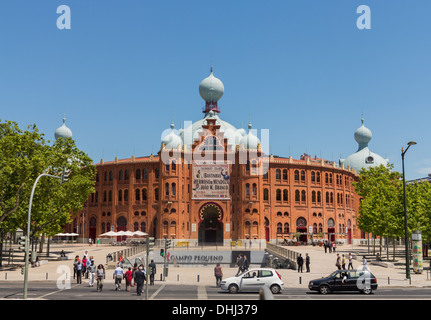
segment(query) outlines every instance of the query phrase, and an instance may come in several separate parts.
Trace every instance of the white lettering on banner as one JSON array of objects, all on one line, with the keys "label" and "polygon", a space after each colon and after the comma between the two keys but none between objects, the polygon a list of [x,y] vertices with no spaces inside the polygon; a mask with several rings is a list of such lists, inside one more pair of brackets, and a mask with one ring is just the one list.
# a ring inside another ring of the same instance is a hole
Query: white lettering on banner
[{"label": "white lettering on banner", "polygon": [[358,29],[360,30],[367,29],[371,29],[371,11],[369,6],[365,5],[359,5],[357,9],[357,14],[362,13],[362,15],[358,17],[356,24]]},{"label": "white lettering on banner", "polygon": [[214,165],[198,164],[193,164],[192,199],[210,199],[225,200],[230,199],[229,192],[230,181],[229,170],[229,165],[227,164]]},{"label": "white lettering on banner", "polygon": [[69,6],[65,5],[61,5],[57,7],[57,13],[62,15],[57,18],[57,28],[61,30],[66,29],[71,29],[71,10]]}]

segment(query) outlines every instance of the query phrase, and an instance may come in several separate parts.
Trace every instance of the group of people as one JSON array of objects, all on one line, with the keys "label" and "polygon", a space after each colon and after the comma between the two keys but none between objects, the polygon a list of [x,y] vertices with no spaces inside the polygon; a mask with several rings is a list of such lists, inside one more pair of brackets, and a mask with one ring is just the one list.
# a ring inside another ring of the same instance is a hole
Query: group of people
[{"label": "group of people", "polygon": [[[302,254],[299,254],[298,258],[297,256],[297,264],[298,272],[301,272],[302,274],[303,270],[304,258],[303,259]],[[307,252],[306,254],[305,261],[306,268],[306,272],[310,272],[310,257]]]},{"label": "group of people", "polygon": [[[103,287],[103,281],[106,277],[106,273],[104,265],[100,263],[96,268],[96,265],[93,256],[89,256],[86,250],[81,260],[78,254],[73,264],[73,269],[74,271],[73,278],[76,279],[78,284],[82,284],[82,275],[86,276],[89,280],[89,287],[93,287],[96,280],[97,286],[97,291],[102,291]],[[131,266],[124,272],[122,256],[117,263],[117,265],[113,273],[113,277],[115,285],[115,291],[121,290],[121,285],[123,278],[126,283],[126,291],[130,292],[130,288],[136,286],[137,294],[141,296],[143,289],[143,285],[146,279],[146,272],[144,267],[142,264],[138,266],[135,262],[133,269]],[[150,271],[150,285],[154,285],[154,280],[156,272],[156,265],[152,259],[149,265]]]},{"label": "group of people", "polygon": [[324,241],[323,246],[326,254],[329,250],[329,253],[336,252],[336,248],[337,246],[335,242],[332,242]]},{"label": "group of people", "polygon": [[246,254],[242,254],[240,253],[237,258],[236,263],[238,270],[236,275],[242,274],[243,273],[249,269],[249,262],[247,258]]}]

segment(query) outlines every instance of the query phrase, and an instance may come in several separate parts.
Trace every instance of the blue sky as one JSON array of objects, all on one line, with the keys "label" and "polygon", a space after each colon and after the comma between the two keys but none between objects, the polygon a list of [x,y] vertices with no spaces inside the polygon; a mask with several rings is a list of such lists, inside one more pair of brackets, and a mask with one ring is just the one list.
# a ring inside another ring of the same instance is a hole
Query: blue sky
[{"label": "blue sky", "polygon": [[[210,65],[214,65],[214,75],[223,81],[226,91],[219,103],[222,119],[244,129],[250,119],[254,129],[270,129],[270,151],[275,155],[298,158],[305,152],[334,161],[346,157],[358,149],[353,133],[359,127],[362,113],[373,137],[369,145],[372,151],[390,159],[396,170],[401,171],[401,147],[411,140],[419,142],[406,154],[406,175],[408,179],[424,177],[431,172],[431,147],[429,121],[431,114],[431,50],[429,13],[431,9],[431,1],[427,0],[347,0],[259,1],[251,0],[219,1],[69,0],[3,0],[0,5],[0,119],[15,120],[22,127],[34,123],[52,141],[64,114],[78,146],[97,162],[129,157],[155,154],[159,150],[161,134],[173,120],[178,129],[182,121],[197,121],[203,116],[201,112],[204,102],[197,91],[200,81],[209,75]],[[71,8],[71,30],[59,30],[56,25],[57,7],[64,4]],[[368,5],[371,10],[371,30],[359,30],[356,25],[358,5]]]}]

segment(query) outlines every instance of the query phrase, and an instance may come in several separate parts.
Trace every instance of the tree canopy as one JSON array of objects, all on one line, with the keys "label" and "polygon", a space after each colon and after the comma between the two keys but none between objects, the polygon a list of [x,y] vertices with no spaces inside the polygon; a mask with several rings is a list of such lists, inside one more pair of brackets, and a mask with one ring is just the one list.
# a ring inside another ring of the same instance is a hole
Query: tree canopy
[{"label": "tree canopy", "polygon": [[48,177],[42,177],[38,182],[33,199],[31,223],[31,236],[37,236],[44,233],[52,235],[59,232],[65,224],[71,221],[71,213],[80,210],[88,197],[94,190],[94,179],[96,170],[90,158],[82,151],[77,148],[74,141],[70,138],[65,139],[59,138],[50,146],[50,141],[46,141],[35,125],[28,126],[27,130],[21,130],[17,123],[10,121],[0,122],[0,227],[4,232],[14,231],[18,228],[25,230],[27,226],[28,208],[31,190],[37,177],[44,172],[60,176],[63,170],[68,170],[70,175],[66,183],[61,184],[59,179]]}]

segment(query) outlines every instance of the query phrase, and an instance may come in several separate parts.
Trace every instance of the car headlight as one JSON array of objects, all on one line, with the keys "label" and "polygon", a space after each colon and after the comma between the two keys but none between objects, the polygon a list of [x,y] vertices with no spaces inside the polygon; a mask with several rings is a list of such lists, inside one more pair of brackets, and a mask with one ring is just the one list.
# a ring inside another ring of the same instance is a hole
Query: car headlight
[{"label": "car headlight", "polygon": [[313,284],[313,282],[311,282],[308,284],[312,286]]}]

